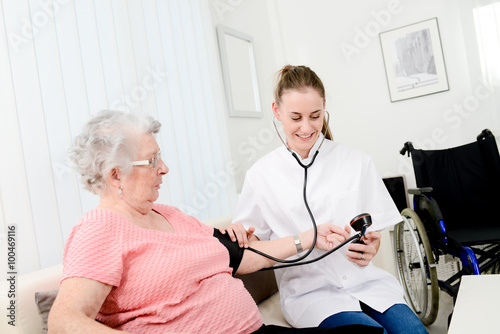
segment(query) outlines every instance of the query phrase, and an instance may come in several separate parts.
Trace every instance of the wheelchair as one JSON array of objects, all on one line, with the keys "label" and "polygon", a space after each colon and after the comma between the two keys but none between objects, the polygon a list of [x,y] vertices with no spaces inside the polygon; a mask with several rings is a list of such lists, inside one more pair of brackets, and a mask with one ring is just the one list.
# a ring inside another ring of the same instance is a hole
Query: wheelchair
[{"label": "wheelchair", "polygon": [[[407,190],[413,197],[413,210],[408,207],[401,211],[402,221],[395,226],[393,236],[397,270],[399,278],[405,292],[405,298],[410,306],[425,325],[433,324],[437,317],[439,304],[439,291],[442,290],[452,296],[454,305],[457,296],[461,277],[465,275],[498,274],[500,269],[500,220],[495,215],[496,205],[500,205],[500,158],[494,135],[486,128],[477,137],[476,141],[465,145],[443,150],[425,150],[415,149],[411,142],[406,142],[399,154],[411,156],[417,188]],[[445,279],[438,278],[437,268],[441,256],[449,254],[461,264],[456,273]]]}]

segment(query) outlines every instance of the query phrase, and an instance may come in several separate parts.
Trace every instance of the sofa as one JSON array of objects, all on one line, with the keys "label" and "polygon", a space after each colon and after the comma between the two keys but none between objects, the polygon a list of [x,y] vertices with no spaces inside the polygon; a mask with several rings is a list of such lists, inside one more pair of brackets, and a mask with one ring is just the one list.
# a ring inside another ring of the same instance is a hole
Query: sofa
[{"label": "sofa", "polygon": [[[8,284],[4,279],[0,284],[1,288],[0,295],[0,308],[2,312],[2,319],[0,323],[0,334],[44,334],[44,325],[42,318],[47,316],[51,300],[51,291],[54,295],[59,286],[59,281],[62,274],[62,264],[60,264],[22,275],[17,277],[16,298],[16,326],[8,325],[9,318],[5,316],[10,304],[10,300],[7,294],[8,290]],[[290,327],[282,314],[277,286],[273,271],[262,271],[251,274],[239,276],[258,305],[264,323]],[[216,227],[227,226],[231,221],[231,217],[222,217],[204,221],[205,224]],[[39,305],[42,310],[42,315],[39,311]]]}]

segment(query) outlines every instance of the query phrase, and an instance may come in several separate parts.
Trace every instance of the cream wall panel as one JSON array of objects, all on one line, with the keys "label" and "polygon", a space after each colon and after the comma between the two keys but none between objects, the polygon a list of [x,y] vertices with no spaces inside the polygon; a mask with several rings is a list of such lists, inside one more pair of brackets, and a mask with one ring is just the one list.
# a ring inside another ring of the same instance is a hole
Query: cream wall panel
[{"label": "cream wall panel", "polygon": [[[238,167],[234,159],[228,160],[223,157],[232,155],[229,152],[229,144],[224,144],[229,142],[226,120],[225,98],[223,92],[216,88],[223,86],[220,66],[213,66],[213,64],[220,64],[218,53],[218,44],[216,38],[215,30],[201,28],[212,24],[210,18],[211,16],[210,7],[214,4],[207,1],[202,1],[198,10],[193,10],[194,24],[198,28],[194,30],[205,36],[199,36],[201,50],[206,53],[205,57],[200,57],[201,67],[206,70],[202,74],[208,77],[203,81],[209,83],[203,92],[205,102],[212,107],[213,113],[207,119],[207,123],[212,131],[215,131],[220,135],[216,136],[212,136],[212,143],[215,166],[215,170],[219,172],[219,177],[225,176],[227,178],[218,183],[225,189],[236,189],[234,177],[235,171]],[[223,208],[228,206],[233,209],[235,208],[237,199],[226,191],[222,191],[220,203]]]},{"label": "cream wall panel", "polygon": [[175,206],[181,207],[185,197],[180,171],[181,169],[177,149],[176,140],[181,139],[175,137],[174,129],[178,126],[174,123],[173,116],[172,99],[178,97],[180,91],[176,90],[178,86],[169,84],[176,78],[176,70],[175,59],[173,56],[173,50],[169,48],[172,33],[170,29],[170,23],[168,19],[168,9],[166,1],[158,1],[154,3],[148,2],[144,7],[144,16],[149,18],[145,22],[145,28],[147,32],[148,44],[150,48],[150,62],[151,66],[149,75],[152,77],[154,90],[152,94],[155,100],[157,117],[162,124],[162,131],[159,139],[162,150],[163,158],[170,170],[168,176],[164,181],[164,186],[162,189],[167,202]]},{"label": "cream wall panel", "polygon": [[[18,241],[23,247],[19,249],[18,258],[24,261],[18,261],[18,272],[27,272],[33,268],[39,268],[39,261],[36,246],[36,238],[33,226],[33,219],[29,197],[20,131],[17,116],[17,111],[14,93],[12,74],[6,25],[0,23],[0,72],[4,79],[0,81],[0,101],[2,108],[0,115],[0,155],[2,159],[0,163],[0,218],[1,222],[0,229],[0,245],[6,245],[6,230],[8,225],[18,225]],[[13,13],[22,13],[22,6],[7,7]],[[0,2],[0,19],[5,20],[4,6]],[[19,35],[19,29],[8,30]],[[6,248],[2,247],[0,254],[6,253]]]},{"label": "cream wall panel", "polygon": [[[77,25],[78,40],[81,56],[81,66],[84,74],[85,88],[85,92],[87,97],[88,113],[84,119],[88,119],[89,115],[94,113],[107,105],[106,91],[102,60],[101,60],[98,30],[96,20],[95,9],[93,5],[94,1],[74,1],[75,13],[75,21]],[[82,129],[80,124],[74,135],[78,134]]]},{"label": "cream wall panel", "polygon": [[[54,235],[54,223],[58,223],[58,215],[51,170],[50,155],[47,139],[39,81],[36,55],[33,42],[29,39],[19,52],[9,49],[15,98],[19,125],[21,129],[21,139],[26,170],[26,174],[33,217],[33,225],[36,235],[38,249],[54,256],[42,258],[39,253],[40,265],[44,267],[57,261],[54,257],[60,254],[61,249],[51,247],[58,244],[58,234]],[[19,23],[18,17],[31,17],[32,13],[28,3],[22,2],[4,2],[4,18],[6,31],[17,31],[16,27]],[[5,15],[7,10],[7,6],[19,6],[23,9],[19,16],[12,15],[9,7],[9,15]],[[29,233],[21,228],[20,233]],[[36,36],[44,32],[41,28]]]},{"label": "cream wall panel", "polygon": [[[73,136],[78,135],[81,131],[82,124],[92,115],[98,111],[106,108],[108,104],[106,92],[105,80],[101,55],[98,30],[94,5],[94,1],[74,1],[73,3],[75,10],[75,22],[77,26],[78,40],[80,52],[81,66],[83,74],[87,108],[88,110],[86,114],[80,114],[76,112],[70,111],[70,117],[75,123]],[[81,187],[79,187],[81,206],[81,211],[85,212],[96,206],[98,202],[98,198]],[[72,175],[76,180],[76,173]]]},{"label": "cream wall panel", "polygon": [[[138,71],[140,72],[139,88],[144,92],[143,105],[144,110],[148,110],[155,117],[159,119],[162,124],[162,130],[158,138],[166,162],[169,168],[175,169],[171,163],[176,159],[171,159],[175,154],[175,138],[172,137],[171,125],[171,121],[166,118],[170,111],[168,99],[168,94],[160,92],[167,92],[167,75],[163,52],[163,48],[160,28],[158,20],[158,9],[155,1],[144,2],[134,2],[130,3],[129,9],[129,13],[136,12],[141,14],[136,16],[136,20],[140,15],[141,21],[141,28],[133,31],[133,39],[136,51],[136,58],[145,57],[147,66],[140,67]],[[172,174],[167,177],[168,183],[168,187],[165,183],[161,190],[159,200],[165,203],[173,203],[169,189],[181,189],[180,180]],[[173,195],[178,198],[179,194],[176,190]],[[167,149],[166,143],[170,144]],[[143,50],[141,45],[145,45]],[[169,182],[172,180],[176,182]]]},{"label": "cream wall panel", "polygon": [[[62,82],[61,93],[64,100],[64,108],[57,114],[52,110],[44,108],[47,116],[52,115],[51,117],[60,123],[62,132],[56,128],[49,131],[49,138],[54,135],[54,141],[59,144],[51,149],[51,154],[55,185],[59,206],[61,225],[61,233],[64,241],[67,238],[72,228],[82,215],[81,197],[79,184],[66,159],[66,150],[69,146],[73,137],[81,131],[81,126],[88,118],[89,113],[86,88],[81,56],[75,8],[73,2],[69,2],[61,7],[54,20],[57,42],[57,53],[60,62],[58,65]],[[60,139],[62,134],[64,134],[64,140]]]},{"label": "cream wall panel", "polygon": [[[162,41],[163,58],[167,74],[166,79],[166,89],[163,97],[168,100],[170,110],[167,121],[170,127],[171,141],[165,138],[164,144],[165,158],[170,167],[170,178],[167,178],[167,185],[172,191],[170,195],[172,205],[177,206],[184,210],[193,214],[195,210],[188,210],[192,205],[189,201],[193,192],[193,174],[192,165],[188,154],[189,148],[188,143],[189,139],[187,135],[186,126],[190,126],[185,123],[184,115],[183,111],[186,107],[181,96],[184,90],[181,84],[181,78],[182,74],[180,70],[179,60],[176,54],[173,30],[178,28],[173,24],[172,16],[179,14],[170,12],[171,8],[167,1],[157,1],[157,11],[158,19]],[[175,150],[171,147],[175,142]],[[173,194],[174,189],[179,189]]]},{"label": "cream wall panel", "polygon": [[[126,14],[130,22],[129,39],[131,49],[130,56],[132,56],[131,62],[136,70],[136,81],[133,85],[129,87],[128,93],[132,98],[131,100],[136,104],[135,109],[156,117],[157,116],[156,107],[153,96],[154,90],[145,89],[148,85],[143,82],[152,66],[155,66],[151,62],[149,54],[149,50],[150,46],[147,39],[147,34],[145,30],[145,19],[143,11],[143,4],[139,1],[128,1]],[[153,2],[149,1],[146,3],[150,4]]]},{"label": "cream wall panel", "polygon": [[[203,109],[206,111],[197,119],[200,126],[199,136],[204,144],[202,147],[203,159],[205,163],[213,166],[214,170],[219,171],[224,171],[224,166],[222,163],[220,148],[218,145],[212,145],[204,140],[212,131],[217,133],[218,129],[213,120],[217,119],[217,109],[211,97],[211,91],[203,89],[202,82],[210,82],[210,77],[208,60],[208,46],[203,35],[203,30],[202,25],[204,21],[201,8],[197,8],[189,11],[192,22],[194,22],[193,37],[197,46],[199,47],[199,51],[194,53],[196,65],[202,79],[201,81],[193,79],[197,90],[195,102],[196,106],[194,110]],[[226,179],[221,179],[221,173],[218,175],[210,174],[203,187],[206,191],[208,196],[218,195],[211,189],[218,189],[213,184],[217,184],[222,187],[227,183]],[[221,215],[221,206],[225,198],[219,198],[219,201],[210,201],[212,212],[216,212],[215,216]]]},{"label": "cream wall panel", "polygon": [[[208,132],[206,118],[212,116],[214,112],[213,108],[209,108],[204,100],[203,90],[205,85],[208,85],[207,77],[202,74],[207,70],[201,67],[200,60],[206,52],[201,43],[199,36],[196,36],[195,27],[193,24],[188,25],[187,22],[195,22],[194,13],[194,9],[190,6],[188,1],[178,3],[180,24],[182,24],[183,37],[185,41],[186,68],[189,79],[191,96],[189,100],[192,104],[186,120],[189,126],[190,136],[196,143],[192,149],[194,163],[213,167],[213,156],[211,150],[211,142],[207,140],[212,135]],[[218,188],[214,184],[209,175],[200,175],[200,177],[195,179],[195,192],[202,191],[199,197],[203,196],[209,199],[216,196]],[[218,205],[218,201],[212,201],[208,200],[202,207],[206,207],[209,213],[215,212],[219,215]]]},{"label": "cream wall panel", "polygon": [[[45,134],[47,142],[42,142],[41,145],[48,145],[48,158],[47,167],[51,172],[50,176],[45,180],[46,184],[42,187],[37,183],[30,185],[30,192],[34,193],[34,198],[44,198],[44,205],[49,205],[58,212],[42,221],[42,217],[35,216],[40,258],[42,267],[59,263],[62,259],[63,241],[61,226],[61,221],[75,221],[80,207],[75,207],[76,202],[66,203],[67,199],[75,196],[74,191],[69,183],[59,182],[60,176],[64,171],[60,164],[65,160],[65,150],[70,144],[69,124],[67,117],[66,97],[64,91],[58,40],[54,22],[47,19],[47,24],[43,25],[33,40],[34,53],[37,71],[38,82],[34,81],[41,96],[40,120],[45,126]],[[33,18],[44,13],[39,1],[31,0],[29,4]],[[23,135],[28,136],[31,135],[23,131]]]},{"label": "cream wall panel", "polygon": [[140,75],[137,72],[137,64],[135,58],[135,49],[132,39],[135,28],[134,22],[130,20],[128,2],[112,2],[113,18],[113,24],[116,37],[117,56],[123,91],[121,94],[110,101],[110,109],[124,110],[136,112],[143,112],[141,99],[136,97],[138,91]]},{"label": "cream wall panel", "polygon": [[119,51],[117,48],[116,34],[114,24],[114,20],[111,3],[110,1],[94,1],[97,29],[99,44],[100,55],[102,63],[102,72],[103,70],[107,102],[106,106],[100,106],[100,109],[106,108],[111,106],[111,103],[120,97],[124,92],[121,75],[119,57]]},{"label": "cream wall panel", "polygon": [[[172,96],[172,101],[175,102],[172,115],[174,124],[183,124],[182,128],[175,128],[176,136],[176,140],[183,137],[186,139],[180,139],[182,143],[179,151],[179,162],[182,167],[181,172],[181,180],[185,179],[188,172],[192,181],[188,184],[183,184],[184,194],[187,202],[192,197],[195,201],[187,204],[194,208],[194,214],[203,205],[201,200],[196,195],[196,186],[201,185],[203,181],[198,173],[195,173],[191,167],[185,169],[184,166],[195,166],[200,164],[200,151],[191,145],[191,141],[198,143],[196,132],[196,124],[194,124],[192,115],[193,109],[193,97],[189,73],[186,49],[184,41],[187,37],[185,32],[182,34],[172,34],[172,45],[167,47],[173,49],[177,70],[177,81],[173,84],[185,94],[178,94],[179,98]],[[178,31],[182,29],[182,21],[179,6],[175,1],[168,1],[169,20],[173,31]],[[184,110],[184,113],[176,112],[179,110]]]},{"label": "cream wall panel", "polygon": [[[66,150],[70,146],[73,134],[79,132],[82,124],[87,118],[88,112],[80,53],[75,15],[73,3],[69,2],[61,6],[54,17],[54,22],[47,26],[47,35],[51,38],[51,42],[36,39],[36,43],[39,57],[43,55],[45,63],[38,62],[40,81],[40,88],[44,97],[44,113],[46,121],[47,134],[49,142],[54,183],[57,199],[60,223],[61,245],[68,236],[72,228],[82,215],[79,186],[66,160]],[[57,80],[57,85],[51,82]],[[53,48],[48,47],[53,43]]]}]

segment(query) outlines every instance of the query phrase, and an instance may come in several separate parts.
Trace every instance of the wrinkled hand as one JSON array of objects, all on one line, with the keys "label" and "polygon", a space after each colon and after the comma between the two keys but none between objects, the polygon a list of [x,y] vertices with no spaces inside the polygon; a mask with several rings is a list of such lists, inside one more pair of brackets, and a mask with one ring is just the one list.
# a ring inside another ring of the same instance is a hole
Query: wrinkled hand
[{"label": "wrinkled hand", "polygon": [[365,244],[359,244],[351,243],[346,252],[347,259],[351,261],[362,267],[367,266],[372,259],[374,258],[378,251],[382,234],[377,231],[371,231],[366,233],[362,239]]},{"label": "wrinkled hand", "polygon": [[[327,251],[332,249],[336,247],[350,237],[349,231],[347,226],[343,229],[338,226],[330,224],[322,224],[317,226],[317,238],[315,248]],[[312,244],[313,233],[313,229],[309,230]]]},{"label": "wrinkled hand", "polygon": [[244,227],[240,222],[236,222],[238,223],[233,223],[229,225],[225,228],[219,228],[219,231],[223,234],[227,232],[233,242],[239,242],[239,247],[243,247],[247,248],[249,240],[253,235],[255,229],[252,225],[247,231]]}]

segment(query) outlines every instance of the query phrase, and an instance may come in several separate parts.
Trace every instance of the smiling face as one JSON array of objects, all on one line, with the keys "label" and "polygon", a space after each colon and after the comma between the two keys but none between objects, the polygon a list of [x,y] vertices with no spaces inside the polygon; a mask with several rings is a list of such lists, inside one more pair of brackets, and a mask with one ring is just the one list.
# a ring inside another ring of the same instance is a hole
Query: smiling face
[{"label": "smiling face", "polygon": [[282,122],[282,126],[285,134],[288,140],[288,147],[298,153],[303,159],[307,158],[311,149],[318,138],[323,126],[325,99],[314,89],[310,88],[306,88],[302,90],[291,90],[286,92],[282,95],[280,104],[273,102],[273,111],[277,119]]},{"label": "smiling face", "polygon": [[[151,210],[154,202],[159,198],[159,191],[163,175],[167,174],[169,169],[160,157],[156,168],[151,165],[145,165],[133,166],[132,172],[121,179],[122,194],[121,197],[131,208],[144,214]],[[150,160],[161,151],[154,137],[150,134],[141,134],[136,137],[136,155],[134,160]]]}]

